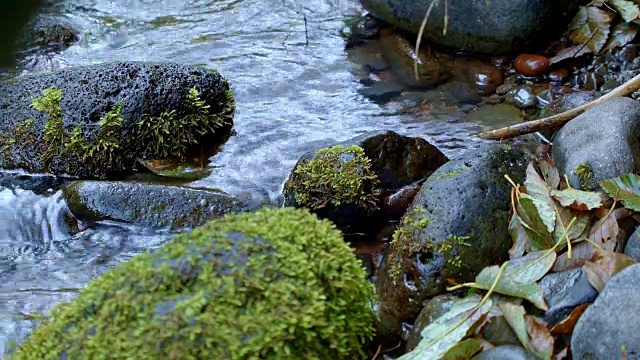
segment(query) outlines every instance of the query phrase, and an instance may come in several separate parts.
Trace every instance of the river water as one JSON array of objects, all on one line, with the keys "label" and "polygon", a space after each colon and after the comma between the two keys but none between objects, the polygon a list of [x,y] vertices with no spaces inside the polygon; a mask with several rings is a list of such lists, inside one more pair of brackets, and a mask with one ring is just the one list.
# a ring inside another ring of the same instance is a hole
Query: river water
[{"label": "river water", "polygon": [[[278,205],[282,185],[297,159],[308,150],[346,140],[369,131],[388,129],[404,135],[421,136],[435,144],[450,157],[479,143],[469,136],[481,129],[481,124],[465,123],[455,111],[433,111],[428,121],[419,117],[400,114],[399,110],[414,94],[380,101],[386,91],[371,89],[364,64],[373,54],[355,50],[346,51],[341,33],[346,21],[359,11],[357,1],[304,0],[186,0],[65,0],[42,11],[44,15],[58,17],[80,32],[80,42],[52,58],[60,67],[123,60],[167,61],[217,68],[229,81],[238,102],[234,128],[237,132],[211,161],[216,168],[212,175],[192,185],[217,188],[233,193],[250,190]],[[59,191],[37,195],[29,191],[0,189],[0,354],[4,354],[9,347],[24,340],[34,326],[33,316],[45,312],[58,302],[70,299],[92,278],[109,267],[147,249],[155,247],[170,239],[171,234],[151,229],[142,229],[115,223],[102,223],[74,235],[65,221],[67,210]]]}]

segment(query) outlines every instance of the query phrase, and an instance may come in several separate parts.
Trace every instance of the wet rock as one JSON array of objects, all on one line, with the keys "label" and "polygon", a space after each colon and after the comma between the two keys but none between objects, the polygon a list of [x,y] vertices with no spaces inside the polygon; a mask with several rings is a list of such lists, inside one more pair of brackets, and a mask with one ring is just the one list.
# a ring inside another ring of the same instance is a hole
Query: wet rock
[{"label": "wet rock", "polygon": [[451,295],[440,295],[430,300],[420,312],[411,330],[406,346],[406,351],[408,352],[414,349],[422,339],[421,331],[429,325],[435,320],[447,312],[448,312],[454,302],[458,297]]},{"label": "wet rock", "polygon": [[10,66],[14,64],[15,58],[15,53],[17,49],[17,40],[20,36],[23,30],[28,24],[31,19],[39,10],[43,2],[42,0],[26,0],[22,1],[4,1],[0,2],[0,34],[3,34],[0,37],[0,67]]},{"label": "wet rock", "polygon": [[194,359],[281,359],[287,348],[287,359],[344,359],[364,358],[363,349],[373,334],[373,316],[370,305],[374,294],[361,265],[338,231],[327,221],[321,221],[304,210],[289,209],[264,209],[254,213],[233,215],[211,222],[189,233],[178,235],[155,251],[136,256],[95,279],[74,300],[60,304],[44,324],[37,328],[11,358],[17,360],[46,359],[148,358],[153,359],[183,358],[185,354]]},{"label": "wet rock", "polygon": [[532,89],[528,86],[520,86],[506,94],[506,102],[513,104],[519,108],[524,109],[530,108],[534,107],[537,103],[536,95],[534,94]]},{"label": "wet rock", "polygon": [[520,345],[521,343],[512,327],[509,324],[504,316],[492,316],[482,328],[481,333],[483,338],[496,346],[505,345]]},{"label": "wet rock", "polygon": [[7,169],[21,168],[33,172],[64,174],[85,178],[104,178],[130,171],[137,158],[156,158],[185,157],[189,151],[200,151],[200,144],[218,144],[229,137],[235,106],[227,81],[214,70],[169,63],[120,62],[97,65],[67,68],[57,72],[25,76],[0,82],[0,162],[1,167]]},{"label": "wet rock", "polygon": [[495,93],[497,87],[503,84],[504,77],[501,69],[490,62],[477,59],[471,59],[461,58],[455,60],[452,70],[453,76],[460,81],[467,83],[475,89],[479,95],[489,96]]},{"label": "wet rock", "polygon": [[569,122],[557,133],[552,151],[554,161],[561,174],[567,174],[571,185],[576,188],[587,187],[596,188],[599,180],[607,179],[638,171],[640,163],[640,144],[637,140],[640,135],[640,103],[628,98],[618,97],[604,102],[592,108]]},{"label": "wet rock", "polygon": [[599,90],[605,81],[602,75],[595,72],[586,72],[588,73],[581,74],[578,79],[578,86],[585,90],[590,91]]},{"label": "wet rock", "polygon": [[[297,199],[296,195],[307,191],[306,186],[302,186],[303,178],[299,172],[302,167],[307,167],[310,161],[316,157],[319,152],[326,152],[330,147],[308,152],[300,158],[284,186],[285,206],[303,207],[311,208],[319,216],[330,219],[344,229],[350,228],[371,227],[371,219],[380,215],[377,210],[362,203],[357,206],[353,202],[353,195],[357,192],[374,202],[369,205],[374,205],[391,214],[392,218],[405,210],[413,196],[412,191],[409,187],[418,181],[427,177],[449,160],[442,152],[422,138],[410,138],[391,131],[379,131],[354,138],[337,145],[343,148],[353,148],[353,154],[361,154],[360,163],[346,171],[345,162],[353,163],[352,155],[343,159],[338,163],[330,161],[325,164],[322,174],[326,174],[334,185],[319,192],[313,190],[315,202],[305,204]],[[341,188],[338,183],[347,179],[337,179],[332,171],[336,172],[340,171],[343,175],[362,177],[363,181],[358,189],[353,188],[351,184],[345,188],[352,188],[354,192],[337,191]],[[324,204],[328,198],[341,202],[339,206],[324,205],[317,207],[319,199]],[[367,179],[371,175],[375,175],[375,180]],[[388,195],[397,194],[394,200]],[[383,191],[388,194],[385,198]],[[320,173],[319,177],[324,178]]]},{"label": "wet rock", "polygon": [[504,345],[502,346],[498,346],[482,352],[478,354],[471,358],[473,360],[534,360],[538,359],[535,355],[528,352],[520,346],[508,345]]},{"label": "wet rock", "polygon": [[422,183],[418,182],[403,187],[387,197],[383,209],[386,218],[390,220],[398,220],[402,217],[420,189]]},{"label": "wet rock", "polygon": [[602,96],[602,93],[594,91],[581,91],[579,92],[575,92],[558,97],[554,101],[549,107],[543,110],[541,116],[548,116],[560,113],[566,111],[570,110],[588,103]]},{"label": "wet rock", "polygon": [[394,234],[394,239],[387,258],[378,272],[377,290],[379,294],[382,324],[388,327],[381,329],[389,337],[398,336],[400,330],[396,325],[403,322],[412,323],[427,299],[445,293],[448,282],[462,283],[473,280],[476,274],[488,265],[498,264],[508,258],[508,250],[511,245],[507,230],[509,209],[510,187],[503,174],[509,174],[517,182],[522,182],[526,163],[524,154],[515,148],[508,150],[499,145],[490,144],[466,153],[461,158],[448,162],[431,175],[422,186]]},{"label": "wet rock", "polygon": [[624,254],[636,260],[640,261],[640,227],[638,227],[632,234],[627,241],[624,250]]},{"label": "wet rock", "polygon": [[226,214],[256,210],[261,206],[260,202],[248,198],[236,197],[224,193],[185,187],[126,182],[98,181],[75,181],[64,187],[63,192],[70,211],[75,217],[84,222],[89,223],[104,220],[112,220],[146,227],[178,229],[197,227],[212,219],[221,217]]},{"label": "wet rock", "polygon": [[421,50],[417,55],[418,59],[418,78],[416,79],[415,73],[414,60],[416,56],[415,51],[415,45],[409,41],[400,34],[391,29],[381,29],[379,42],[382,50],[383,57],[387,60],[394,72],[405,85],[418,88],[431,88],[440,84],[450,77],[450,68],[451,58],[445,54],[441,53],[431,55],[426,52]]},{"label": "wet rock", "polygon": [[606,360],[610,359],[637,358],[640,353],[640,333],[637,329],[640,318],[640,263],[628,267],[612,277],[593,304],[587,308],[578,321],[572,335],[571,344],[571,351],[574,359],[601,359]]},{"label": "wet rock", "polygon": [[[577,9],[578,3],[573,0],[492,0],[489,5],[485,0],[468,0],[455,2],[450,0],[448,11],[449,20],[446,36],[442,32],[445,14],[443,3],[433,8],[424,31],[425,40],[441,45],[464,51],[496,54],[527,50],[559,35],[565,30],[565,26]],[[362,5],[374,15],[391,24],[414,34],[418,33],[425,14],[432,0],[409,1],[405,0],[362,0]]]},{"label": "wet rock", "polygon": [[521,110],[510,104],[500,103],[501,104],[481,106],[475,110],[465,115],[465,120],[490,125],[496,127],[508,126],[517,123],[522,122],[523,118]]},{"label": "wet rock", "polygon": [[514,67],[516,71],[520,74],[531,77],[541,75],[547,72],[549,68],[549,58],[540,55],[530,54],[520,54],[514,61]]},{"label": "wet rock", "polygon": [[0,187],[11,189],[19,189],[32,191],[34,193],[40,195],[47,194],[56,191],[61,188],[64,184],[69,182],[69,179],[62,178],[44,174],[33,175],[18,171],[6,172],[8,171],[0,171]]},{"label": "wet rock", "polygon": [[21,49],[18,56],[20,67],[33,72],[52,71],[61,67],[57,60],[54,59],[53,54],[60,53],[79,41],[79,37],[77,32],[70,23],[61,22],[59,17],[47,16],[41,15],[32,20],[29,25],[25,27],[25,31],[19,41]]},{"label": "wet rock", "polygon": [[569,72],[566,68],[562,68],[560,69],[554,70],[549,73],[549,81],[553,83],[559,84],[563,83],[568,80],[569,76]]},{"label": "wet rock", "polygon": [[371,134],[367,134],[350,140],[344,144],[356,144],[363,148],[365,155],[370,159],[373,172],[377,174],[380,181],[380,187],[388,189],[397,189],[426,178],[449,160],[439,149],[422,138],[402,136],[392,131],[382,131]]},{"label": "wet rock", "polygon": [[556,273],[550,273],[546,275],[540,280],[539,284],[543,290],[545,300],[549,308],[544,315],[544,319],[551,327],[564,319],[578,306],[587,303],[592,303],[598,295],[598,291],[592,287],[581,268],[577,268]]},{"label": "wet rock", "polygon": [[501,85],[496,88],[496,94],[500,95],[504,95],[513,90],[514,86],[515,85],[511,83],[507,83]]}]

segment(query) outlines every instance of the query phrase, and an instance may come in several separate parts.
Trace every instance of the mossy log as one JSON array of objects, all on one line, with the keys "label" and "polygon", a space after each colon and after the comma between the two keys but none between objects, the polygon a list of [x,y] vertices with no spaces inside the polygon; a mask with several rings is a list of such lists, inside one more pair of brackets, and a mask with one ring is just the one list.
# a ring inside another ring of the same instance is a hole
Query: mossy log
[{"label": "mossy log", "polygon": [[108,178],[131,170],[137,159],[184,157],[200,148],[200,144],[220,143],[228,138],[233,122],[235,103],[228,83],[217,71],[171,63],[119,62],[63,69],[57,72],[24,76],[0,82],[0,165],[4,169],[20,168],[33,172],[41,172],[85,178]]}]

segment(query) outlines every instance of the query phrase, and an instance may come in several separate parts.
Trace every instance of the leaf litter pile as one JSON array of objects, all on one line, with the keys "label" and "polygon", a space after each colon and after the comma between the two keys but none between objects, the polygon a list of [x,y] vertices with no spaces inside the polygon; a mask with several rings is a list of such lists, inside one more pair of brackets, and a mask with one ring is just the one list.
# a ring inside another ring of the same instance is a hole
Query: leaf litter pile
[{"label": "leaf litter pile", "polygon": [[468,295],[455,301],[447,312],[420,331],[423,339],[414,349],[397,360],[448,359],[464,360],[495,346],[482,336],[482,330],[494,317],[502,317],[517,337],[523,348],[540,359],[570,359],[570,350],[566,341],[588,304],[580,305],[563,320],[551,327],[535,314],[549,310],[539,280],[549,272],[559,272],[580,267],[595,290],[601,291],[611,277],[636,261],[618,251],[619,221],[632,218],[640,222],[640,177],[632,174],[600,182],[601,191],[586,191],[570,187],[553,165],[549,156],[533,160],[528,166],[524,185],[516,184],[506,175],[512,186],[511,197],[512,207],[509,230],[514,243],[510,251],[510,260],[501,265],[487,267],[476,276],[475,281],[447,288],[451,291],[462,288],[469,288]]},{"label": "leaf litter pile", "polygon": [[581,7],[571,22],[567,34],[574,45],[562,50],[554,57],[549,60],[552,64],[568,58],[577,57],[589,53],[600,54],[616,47],[621,47],[632,41],[640,28],[640,0],[593,0],[588,4]]}]

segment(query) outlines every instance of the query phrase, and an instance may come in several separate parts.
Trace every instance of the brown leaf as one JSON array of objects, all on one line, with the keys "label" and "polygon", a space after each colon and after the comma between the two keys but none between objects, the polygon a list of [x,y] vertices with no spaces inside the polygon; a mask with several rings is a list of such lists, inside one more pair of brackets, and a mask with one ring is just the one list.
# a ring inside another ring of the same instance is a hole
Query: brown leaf
[{"label": "brown leaf", "polygon": [[559,51],[555,56],[550,58],[549,61],[551,65],[555,64],[564,60],[572,58],[576,58],[592,52],[590,48],[583,44],[581,45],[577,45],[566,48]]},{"label": "brown leaf", "polygon": [[618,47],[623,47],[634,39],[637,33],[638,29],[638,25],[634,23],[630,23],[620,22],[613,27],[610,35],[608,40],[603,49],[603,51],[607,51],[613,48]]},{"label": "brown leaf", "polygon": [[587,278],[590,283],[597,291],[601,292],[611,277],[630,265],[637,263],[637,261],[623,254],[611,251],[597,249],[593,253],[592,259],[584,264],[583,269]]},{"label": "brown leaf", "polygon": [[[625,208],[617,208],[610,212],[607,210],[607,214],[603,216],[590,227],[589,240],[609,250],[613,250],[617,241],[619,230],[618,221],[631,215],[633,212]],[[604,212],[607,209],[598,209],[595,213],[598,215]]]},{"label": "brown leaf", "polygon": [[554,347],[554,339],[551,335],[544,321],[534,316],[528,315],[525,316],[527,329],[530,339],[530,344],[535,350],[536,355],[540,358],[547,359],[551,359]]},{"label": "brown leaf", "polygon": [[571,259],[568,258],[568,253],[566,252],[558,256],[551,270],[553,272],[559,272],[583,266],[592,256],[594,247],[591,243],[584,241],[572,246]]},{"label": "brown leaf", "polygon": [[607,41],[610,31],[611,22],[612,18],[609,13],[596,7],[591,6],[589,7],[582,7],[575,16],[570,25],[568,34],[573,43],[578,44],[585,44],[593,53],[599,53]]},{"label": "brown leaf", "polygon": [[590,304],[581,304],[574,309],[569,315],[569,316],[558,323],[550,329],[550,333],[555,336],[563,334],[571,334],[573,331],[577,322],[582,315],[586,309]]}]

